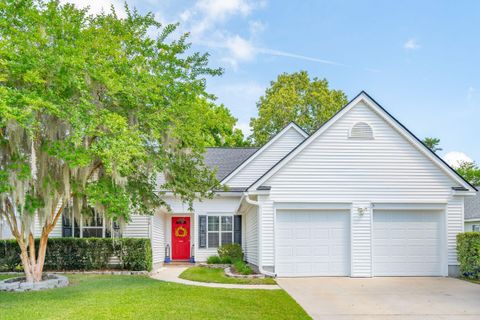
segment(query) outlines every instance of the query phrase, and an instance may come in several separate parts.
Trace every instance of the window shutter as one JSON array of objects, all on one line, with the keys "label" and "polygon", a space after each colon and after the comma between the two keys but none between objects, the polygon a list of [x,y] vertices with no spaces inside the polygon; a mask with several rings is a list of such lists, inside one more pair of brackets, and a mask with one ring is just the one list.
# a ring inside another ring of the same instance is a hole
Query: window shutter
[{"label": "window shutter", "polygon": [[206,248],[207,244],[206,242],[207,232],[207,216],[205,215],[200,215],[199,218],[199,248]]},{"label": "window shutter", "polygon": [[235,215],[234,218],[234,243],[240,244],[241,246],[242,242],[242,216],[240,215]]}]

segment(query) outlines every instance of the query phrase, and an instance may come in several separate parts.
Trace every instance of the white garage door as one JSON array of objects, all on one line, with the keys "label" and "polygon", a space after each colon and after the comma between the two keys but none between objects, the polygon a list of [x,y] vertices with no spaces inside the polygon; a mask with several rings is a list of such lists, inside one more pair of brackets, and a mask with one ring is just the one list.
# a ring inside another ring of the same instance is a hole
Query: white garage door
[{"label": "white garage door", "polygon": [[335,210],[329,211],[277,210],[276,227],[276,250],[275,271],[278,276],[346,276],[350,274],[350,231],[349,224],[350,218],[348,211]]},{"label": "white garage door", "polygon": [[442,246],[443,215],[441,211],[393,211],[374,211],[373,220],[373,271],[375,276],[435,276],[442,275],[442,254],[441,250]]}]

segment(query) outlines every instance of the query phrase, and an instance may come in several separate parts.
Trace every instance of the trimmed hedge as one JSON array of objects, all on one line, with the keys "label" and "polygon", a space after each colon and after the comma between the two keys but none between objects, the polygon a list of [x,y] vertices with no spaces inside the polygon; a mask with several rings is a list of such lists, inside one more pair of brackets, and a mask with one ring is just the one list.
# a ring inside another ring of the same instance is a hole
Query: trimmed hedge
[{"label": "trimmed hedge", "polygon": [[[50,238],[48,242],[44,268],[47,271],[93,270],[112,269],[116,269],[136,271],[151,271],[152,267],[152,255],[150,239],[124,238]],[[20,252],[20,248],[15,240],[0,240],[0,272],[9,271],[21,271]],[[120,261],[119,265],[109,265],[110,258],[116,256]],[[36,249],[39,241],[37,238],[36,243]]]},{"label": "trimmed hedge", "polygon": [[460,271],[463,276],[470,279],[480,279],[480,232],[465,232],[457,235],[457,246],[458,260],[460,263]]}]

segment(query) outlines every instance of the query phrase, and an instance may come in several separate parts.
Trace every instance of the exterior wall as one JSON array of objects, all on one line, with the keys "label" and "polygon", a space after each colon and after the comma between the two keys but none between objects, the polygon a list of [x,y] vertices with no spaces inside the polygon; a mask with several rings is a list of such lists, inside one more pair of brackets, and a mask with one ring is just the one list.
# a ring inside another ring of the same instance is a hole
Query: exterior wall
[{"label": "exterior wall", "polygon": [[[447,232],[446,247],[449,265],[458,265],[456,258],[456,235],[463,230],[463,196],[452,197],[452,186],[459,185],[383,119],[372,109],[361,102],[340,118],[280,169],[262,185],[270,186],[270,196],[262,200],[262,207],[260,211],[261,231],[261,265],[266,266],[273,264],[274,236],[272,231],[274,227],[273,210],[275,203],[351,203],[355,206],[371,203],[414,204],[447,204]],[[352,215],[352,276],[371,276],[371,248],[369,243],[371,236],[370,211],[360,219],[356,215]],[[348,138],[349,130],[355,123],[361,121],[366,122],[373,128],[374,139],[364,140]]]},{"label": "exterior wall", "polygon": [[187,205],[172,197],[168,198],[165,198],[166,202],[171,206],[172,213],[166,214],[166,243],[171,246],[171,217],[177,215],[187,215],[192,217],[191,224],[192,236],[191,243],[195,245],[195,260],[198,262],[204,262],[210,256],[217,254],[217,248],[198,248],[198,236],[199,238],[198,229],[198,215],[212,215],[229,214],[233,215],[238,207],[241,196],[240,194],[233,196],[225,196],[217,194],[214,199],[205,199],[202,201],[195,201],[193,205],[193,214],[191,214]]},{"label": "exterior wall", "polygon": [[151,216],[141,215],[132,215],[131,220],[125,227],[122,234],[122,237],[129,238],[150,238],[151,232],[150,230],[151,226]]},{"label": "exterior wall", "polygon": [[163,264],[165,257],[165,217],[163,213],[157,213],[151,217],[151,223],[152,227],[151,230],[152,234],[151,235],[152,257],[154,268],[156,268]]},{"label": "exterior wall", "polygon": [[448,265],[459,265],[459,262],[457,261],[456,240],[457,234],[464,231],[464,197],[452,197],[448,203],[447,208],[447,255]]},{"label": "exterior wall", "polygon": [[275,227],[274,222],[275,218],[275,212],[273,203],[268,196],[263,195],[258,197],[259,207],[259,218],[260,228],[259,247],[260,253],[259,260],[259,266],[263,267],[268,270],[273,270],[275,253],[275,246],[274,239]]},{"label": "exterior wall", "polygon": [[259,244],[258,233],[259,229],[258,218],[258,207],[252,207],[243,218],[244,223],[245,227],[243,230],[243,234],[245,234],[244,250],[245,256],[245,260],[250,263],[254,265],[258,266],[258,254]]},{"label": "exterior wall", "polygon": [[[51,238],[57,238],[62,237],[62,224],[61,217],[57,222],[57,223],[51,232],[49,236]],[[43,225],[41,225],[37,215],[35,215],[34,222],[34,236],[35,238],[39,238],[41,236]]]},{"label": "exterior wall", "polygon": [[[271,186],[271,200],[278,201],[350,202],[355,201],[386,202],[396,203],[401,202],[447,202],[451,193],[451,187],[458,185],[454,181],[411,144],[369,107],[363,104],[358,104],[313,141],[308,146],[267,181],[264,185]],[[367,122],[373,127],[374,140],[348,139],[349,128],[358,121]]]},{"label": "exterior wall", "polygon": [[9,226],[7,222],[0,219],[0,240],[7,239],[12,239],[14,238],[12,234],[11,233]]},{"label": "exterior wall", "polygon": [[[372,221],[373,219],[372,204],[368,202],[361,203],[361,202],[352,203],[351,216],[351,277],[372,277]],[[363,214],[359,214],[359,209],[364,210]]]},{"label": "exterior wall", "polygon": [[478,221],[468,221],[468,222],[466,221],[464,225],[464,231],[466,232],[473,231],[473,225],[480,225],[480,220]]},{"label": "exterior wall", "polygon": [[226,183],[231,187],[245,187],[249,186],[254,182],[301,142],[305,139],[296,129],[290,128],[267,148],[257,155],[252,161],[229,180]]}]

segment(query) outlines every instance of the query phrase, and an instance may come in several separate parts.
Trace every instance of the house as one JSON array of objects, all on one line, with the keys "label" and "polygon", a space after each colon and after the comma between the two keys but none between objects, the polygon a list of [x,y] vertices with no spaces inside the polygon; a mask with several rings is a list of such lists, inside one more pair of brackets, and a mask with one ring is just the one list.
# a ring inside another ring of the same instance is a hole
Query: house
[{"label": "house", "polygon": [[[464,231],[480,231],[480,194],[477,193],[476,197],[471,197],[465,198],[464,210],[465,212],[465,224]],[[480,187],[476,187],[477,189]]]},{"label": "house", "polygon": [[[123,237],[151,237],[154,265],[177,260],[205,261],[209,256],[216,254],[219,245],[234,242],[242,244],[246,260],[265,274],[290,277],[303,276],[340,276],[363,277],[386,276],[444,276],[457,273],[456,235],[464,230],[464,198],[475,195],[477,190],[427,148],[419,140],[366,93],[362,92],[326,123],[310,136],[294,123],[288,125],[261,148],[208,148],[205,158],[208,165],[217,168],[218,179],[229,187],[228,191],[217,192],[214,198],[195,202],[192,211],[171,194],[166,193],[166,200],[172,207],[171,213],[160,207],[154,216],[135,216],[122,232]],[[62,222],[53,232],[53,236],[108,236],[112,234],[103,224],[102,217],[97,217],[85,225],[72,224],[66,213]]]}]

